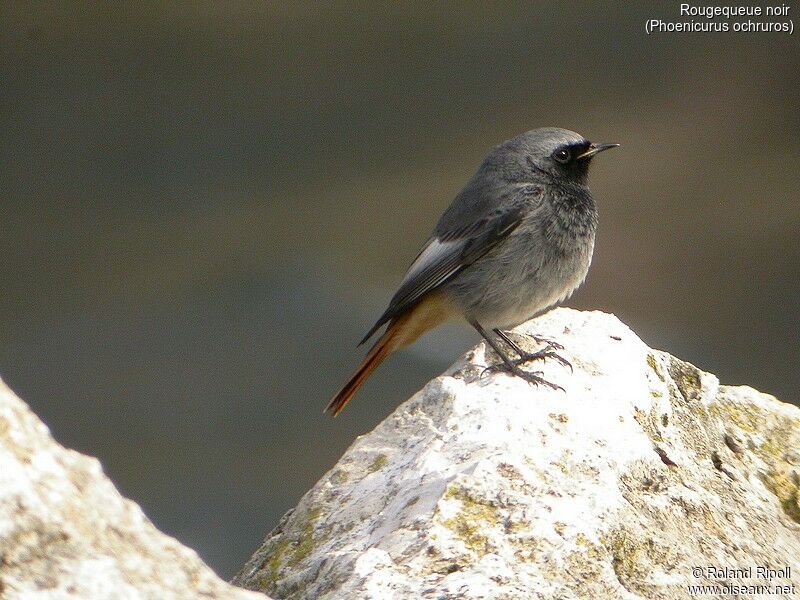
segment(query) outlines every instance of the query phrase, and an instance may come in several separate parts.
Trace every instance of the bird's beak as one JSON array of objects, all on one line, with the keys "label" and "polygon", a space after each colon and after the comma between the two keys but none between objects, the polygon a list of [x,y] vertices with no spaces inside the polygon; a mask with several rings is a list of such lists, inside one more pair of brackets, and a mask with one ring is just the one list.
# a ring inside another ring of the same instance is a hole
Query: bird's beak
[{"label": "bird's beak", "polygon": [[606,150],[618,147],[621,144],[614,143],[598,144],[592,143],[587,151],[577,156],[576,159],[586,159],[590,158],[595,155]]}]

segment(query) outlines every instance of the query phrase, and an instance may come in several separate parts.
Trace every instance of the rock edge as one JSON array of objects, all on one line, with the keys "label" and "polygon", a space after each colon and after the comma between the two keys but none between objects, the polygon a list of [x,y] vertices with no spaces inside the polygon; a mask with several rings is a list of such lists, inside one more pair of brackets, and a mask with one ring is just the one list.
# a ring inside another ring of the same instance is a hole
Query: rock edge
[{"label": "rock edge", "polygon": [[191,550],[157,530],[135,503],[122,497],[104,473],[98,460],[64,448],[54,441],[47,428],[4,383],[0,380],[0,598],[7,600],[128,600],[149,599],[158,600],[187,599],[264,600],[266,596],[235,587],[223,581]]}]

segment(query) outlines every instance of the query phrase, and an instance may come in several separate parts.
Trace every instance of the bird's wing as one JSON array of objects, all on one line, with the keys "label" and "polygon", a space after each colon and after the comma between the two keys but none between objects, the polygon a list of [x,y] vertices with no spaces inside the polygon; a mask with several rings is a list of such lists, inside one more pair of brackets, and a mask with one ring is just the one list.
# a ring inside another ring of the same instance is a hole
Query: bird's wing
[{"label": "bird's wing", "polygon": [[428,293],[436,289],[463,269],[485,254],[510,234],[520,224],[526,205],[519,203],[513,203],[503,210],[497,210],[454,228],[450,228],[445,232],[437,232],[427,243],[411,265],[387,309],[359,344],[364,343],[384,324],[394,317],[406,311]]}]

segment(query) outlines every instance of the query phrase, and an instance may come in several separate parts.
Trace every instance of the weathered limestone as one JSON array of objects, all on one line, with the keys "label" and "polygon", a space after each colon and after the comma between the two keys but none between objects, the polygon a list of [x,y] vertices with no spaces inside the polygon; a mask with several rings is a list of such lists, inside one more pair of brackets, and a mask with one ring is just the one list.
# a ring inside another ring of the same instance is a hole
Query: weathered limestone
[{"label": "weathered limestone", "polygon": [[[759,565],[792,570],[790,577],[768,580],[727,578],[728,583],[795,586],[795,597],[800,597],[800,410],[750,388],[721,386],[717,378],[665,353],[650,349],[613,315],[558,309],[519,328],[561,342],[574,373],[552,361],[540,366],[546,379],[564,386],[565,392],[533,387],[507,374],[481,374],[486,364],[498,360],[481,345],[405,403],[372,432],[359,438],[339,461],[280,523],[234,581],[238,584],[283,598],[347,599],[440,598],[546,599],[563,598],[689,598],[689,585],[725,583],[706,567],[754,568]],[[369,410],[357,400],[349,410]]]}]

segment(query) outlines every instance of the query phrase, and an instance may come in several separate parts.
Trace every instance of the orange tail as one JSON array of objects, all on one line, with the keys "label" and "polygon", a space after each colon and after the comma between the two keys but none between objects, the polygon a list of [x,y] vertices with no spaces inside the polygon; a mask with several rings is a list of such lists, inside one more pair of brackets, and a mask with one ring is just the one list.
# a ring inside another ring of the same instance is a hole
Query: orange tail
[{"label": "orange tail", "polygon": [[399,347],[399,335],[405,319],[401,318],[392,321],[386,331],[370,350],[361,364],[345,385],[333,398],[322,412],[330,412],[334,418],[339,414],[375,369],[391,354]]},{"label": "orange tail", "polygon": [[395,351],[412,343],[423,333],[455,315],[453,307],[443,294],[430,294],[407,312],[392,319],[384,333],[371,349],[359,367],[344,386],[333,398],[323,412],[330,412],[334,417],[339,414],[375,369],[389,356]]}]

